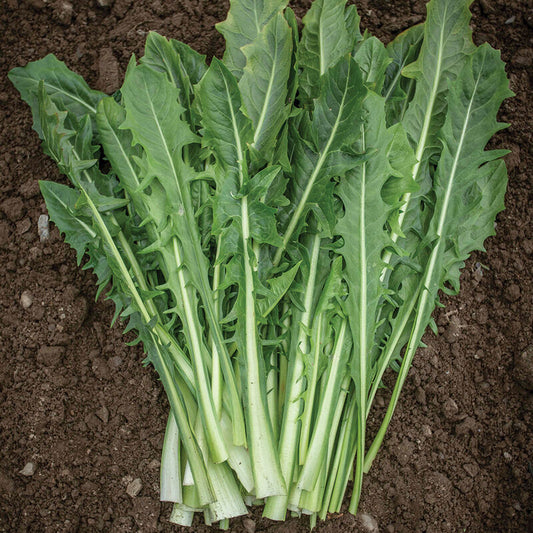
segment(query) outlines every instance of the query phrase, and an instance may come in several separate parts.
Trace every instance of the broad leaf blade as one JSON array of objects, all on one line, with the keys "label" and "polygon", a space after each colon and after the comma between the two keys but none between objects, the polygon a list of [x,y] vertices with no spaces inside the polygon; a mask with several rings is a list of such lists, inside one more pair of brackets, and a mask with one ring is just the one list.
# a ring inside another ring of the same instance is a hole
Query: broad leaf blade
[{"label": "broad leaf blade", "polygon": [[218,31],[224,36],[226,43],[226,48],[224,56],[224,62],[227,67],[239,80],[242,75],[247,60],[241,48],[253,42],[262,29],[272,17],[283,10],[287,4],[287,0],[230,0],[230,8],[226,20],[216,25]]},{"label": "broad leaf blade", "polygon": [[278,13],[264,27],[253,42],[245,46],[242,50],[246,57],[246,64],[239,86],[246,115],[251,119],[254,130],[252,147],[260,152],[266,161],[270,160],[281,128],[287,119],[289,110],[287,103],[288,93],[288,82],[291,68],[292,42],[291,30],[282,13]]},{"label": "broad leaf blade", "polygon": [[385,73],[391,61],[388,55],[385,47],[377,37],[369,37],[360,44],[355,53],[354,57],[362,72],[364,82],[369,89],[381,94],[382,89],[385,79]]},{"label": "broad leaf blade", "polygon": [[[321,77],[344,56],[353,50],[356,36],[350,32],[351,28],[347,28],[345,17],[346,0],[315,0],[303,20],[304,27],[298,52],[298,62],[301,69],[300,86],[309,98],[314,98],[318,95]],[[354,21],[352,16],[348,22],[352,25]]]},{"label": "broad leaf blade", "polygon": [[90,89],[84,79],[79,75],[68,69],[64,62],[57,59],[52,53],[40,60],[28,63],[25,67],[19,67],[12,69],[8,75],[10,80],[21,94],[22,99],[28,103],[32,109],[34,116],[34,128],[42,139],[41,121],[38,112],[38,86],[42,82],[46,93],[60,110],[69,111],[78,121],[88,114],[93,118],[96,113],[96,108],[99,100],[104,97],[104,93]]},{"label": "broad leaf blade", "polygon": [[[312,122],[301,120],[301,133],[295,130],[292,134],[292,141],[295,146],[291,162],[292,169],[288,192],[291,205],[282,215],[282,221],[285,231],[283,238],[283,246],[278,249],[274,258],[274,265],[278,264],[286,247],[293,238],[296,240],[308,213],[311,208],[317,207],[317,215],[323,222],[322,231],[328,231],[328,227],[334,223],[331,183],[331,178],[341,175],[355,164],[354,156],[343,154],[340,150],[351,145],[361,133],[354,125],[360,120],[362,102],[366,96],[367,90],[362,82],[362,76],[359,68],[352,57],[344,57],[322,77],[320,97],[316,101]],[[313,137],[306,140],[302,135]]]},{"label": "broad leaf blade", "polygon": [[392,61],[387,69],[382,93],[385,97],[387,102],[386,107],[388,124],[393,124],[402,120],[408,105],[414,94],[416,83],[414,79],[405,78],[402,73],[403,68],[409,65],[417,59],[423,39],[424,32],[424,28],[423,24],[418,24],[401,33],[392,41],[387,46],[387,52]]},{"label": "broad leaf blade", "polygon": [[427,7],[427,20],[424,26],[424,37],[418,59],[403,69],[403,75],[416,80],[416,91],[402,122],[415,149],[420,168],[415,169],[414,179],[419,174],[424,175],[428,158],[435,152],[436,136],[443,123],[446,107],[446,95],[449,81],[453,81],[464,65],[467,57],[474,49],[469,25],[471,14],[468,7],[472,1],[458,2],[454,0],[432,0]]},{"label": "broad leaf blade", "polygon": [[366,420],[366,401],[372,378],[374,348],[380,317],[380,304],[385,293],[382,276],[384,265],[382,257],[385,249],[393,243],[386,225],[392,206],[385,202],[382,193],[385,184],[394,171],[390,163],[391,146],[395,137],[395,129],[386,127],[385,99],[371,91],[363,103],[365,115],[356,147],[358,152],[369,153],[369,157],[358,167],[351,171],[340,181],[336,191],[344,205],[344,215],[337,224],[335,233],[342,237],[342,245],[339,251],[345,259],[344,273],[349,291],[344,307],[350,326],[353,342],[350,370],[357,394],[358,448],[352,505],[352,510],[357,507],[362,485]]},{"label": "broad leaf blade", "polygon": [[[220,260],[226,261],[226,274],[223,287],[237,286],[237,296],[231,312],[236,315],[235,338],[244,370],[243,381],[247,419],[248,441],[251,455],[256,495],[262,497],[284,494],[285,488],[273,440],[273,434],[267,404],[264,361],[258,334],[259,316],[256,296],[266,290],[258,278],[255,268],[257,259],[253,246],[269,243],[278,244],[279,237],[276,231],[275,210],[252,196],[254,176],[248,177],[246,145],[242,142],[249,133],[249,120],[240,112],[241,98],[235,78],[220,61],[214,60],[209,70],[198,86],[198,98],[203,117],[202,121],[204,138],[212,145],[220,163],[228,172],[217,182],[217,198],[215,208],[215,218],[218,222],[214,232],[221,233]],[[260,178],[260,184],[267,180],[268,173]]]},{"label": "broad leaf blade", "polygon": [[185,44],[173,39],[168,40],[155,32],[150,32],[147,38],[144,56],[140,59],[141,63],[159,72],[166,73],[169,80],[173,82],[179,91],[179,102],[185,107],[187,120],[191,128],[195,127],[196,119],[193,112],[193,86],[200,81],[207,69],[206,58]]}]

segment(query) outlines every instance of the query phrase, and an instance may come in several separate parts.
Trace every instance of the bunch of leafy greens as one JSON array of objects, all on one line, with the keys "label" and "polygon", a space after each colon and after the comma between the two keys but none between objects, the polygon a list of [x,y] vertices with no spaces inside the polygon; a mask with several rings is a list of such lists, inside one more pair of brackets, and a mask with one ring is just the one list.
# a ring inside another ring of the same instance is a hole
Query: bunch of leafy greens
[{"label": "bunch of leafy greens", "polygon": [[[54,159],[73,187],[47,181],[40,184],[51,217],[86,268],[94,269],[99,286],[116,305],[116,313],[139,338],[168,395],[170,408],[161,466],[161,499],[175,503],[171,521],[189,526],[195,512],[202,512],[208,524],[247,513],[246,504],[264,504],[264,516],[283,521],[288,511],[309,514],[312,522],[340,509],[349,480],[354,481],[349,510],[356,513],[363,480],[382,442],[410,366],[442,291],[456,294],[464,261],[494,230],[494,217],[502,209],[507,176],[501,150],[485,151],[488,140],[504,126],[495,120],[502,100],[512,95],[499,53],[486,44],[476,48],[471,40],[469,0],[431,0],[426,23],[407,30],[385,47],[378,39],[360,31],[357,9],[343,0],[315,0],[299,31],[296,17],[284,0],[232,0],[227,20],[217,26],[227,42],[224,58],[210,63],[186,45],[150,32],[143,58],[130,60],[123,87],[111,97],[95,91],[52,55],[11,71],[10,78],[32,109],[35,127],[46,153]],[[371,447],[365,450],[366,421],[384,373],[390,366],[398,372],[388,410]]]}]

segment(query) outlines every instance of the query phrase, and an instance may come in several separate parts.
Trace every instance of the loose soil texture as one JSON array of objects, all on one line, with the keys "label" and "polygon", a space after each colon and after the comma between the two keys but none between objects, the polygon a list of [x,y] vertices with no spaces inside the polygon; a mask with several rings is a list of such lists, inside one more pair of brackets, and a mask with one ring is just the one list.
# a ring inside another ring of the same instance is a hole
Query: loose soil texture
[{"label": "loose soil texture", "polygon": [[[53,163],[42,154],[37,136],[31,129],[30,112],[6,78],[7,71],[52,52],[87,79],[92,86],[110,93],[119,87],[131,52],[140,55],[149,29],[186,42],[204,54],[222,56],[223,42],[213,25],[225,17],[229,2],[141,0],[3,0],[0,5],[0,267],[3,279],[0,300],[0,532],[132,532],[179,531],[167,521],[170,509],[158,501],[158,468],[168,405],[154,371],[141,368],[142,350],[126,346],[119,327],[108,328],[114,310],[107,301],[94,302],[94,276],[76,267],[74,254],[53,229],[49,241],[40,243],[37,231],[38,216],[46,212],[37,184],[37,179],[61,179]],[[505,210],[497,220],[497,236],[487,241],[487,254],[475,254],[464,270],[461,295],[444,299],[447,308],[435,312],[440,336],[426,335],[427,349],[420,349],[382,451],[366,479],[358,519],[345,512],[317,525],[318,532],[381,531],[389,533],[498,532],[533,532],[531,513],[533,468],[531,464],[533,395],[531,282],[533,244],[531,200],[531,132],[532,14],[530,0],[481,0],[473,5],[473,26],[476,43],[487,41],[501,50],[517,97],[504,103],[500,119],[512,125],[496,137],[492,145],[513,150],[507,158],[510,180]],[[364,27],[386,41],[425,17],[423,0],[360,0],[358,4]],[[303,518],[280,524],[266,521],[255,508],[248,517],[232,520],[231,532],[304,532],[309,527]],[[300,17],[311,3],[303,0],[292,3]],[[377,428],[383,409],[370,419],[370,433]],[[198,523],[194,532],[211,531]],[[378,400],[383,408],[387,399],[386,392]]]}]

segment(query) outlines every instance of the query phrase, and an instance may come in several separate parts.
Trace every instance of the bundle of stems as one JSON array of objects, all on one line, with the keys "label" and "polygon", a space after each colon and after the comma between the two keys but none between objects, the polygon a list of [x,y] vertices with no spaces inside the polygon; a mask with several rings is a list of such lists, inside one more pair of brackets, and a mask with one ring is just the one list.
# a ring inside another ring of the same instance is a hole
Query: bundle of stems
[{"label": "bundle of stems", "polygon": [[[349,481],[353,482],[349,511],[356,514],[364,478],[383,440],[411,364],[438,300],[438,290],[456,294],[464,261],[494,232],[494,218],[502,208],[507,176],[501,150],[485,151],[486,142],[503,126],[495,118],[502,101],[511,95],[500,54],[487,45],[475,47],[471,38],[469,0],[431,0],[425,24],[412,27],[386,46],[367,32],[361,34],[356,7],[343,0],[315,0],[299,29],[296,17],[284,0],[232,0],[227,20],[217,26],[227,42],[223,60],[207,60],[185,44],[149,33],[143,58],[130,60],[122,88],[111,97],[92,89],[53,55],[11,71],[10,78],[30,106],[45,152],[56,161],[72,186],[46,181],[40,184],[51,217],[86,268],[94,269],[100,289],[116,304],[116,314],[137,336],[163,384],[170,406],[161,464],[161,500],[173,502],[172,522],[189,526],[198,511],[209,524],[247,513],[246,505],[264,504],[264,516],[283,521],[288,512],[311,514],[311,523],[340,509]],[[387,368],[398,371],[387,412],[370,448],[366,449],[366,421]]]}]

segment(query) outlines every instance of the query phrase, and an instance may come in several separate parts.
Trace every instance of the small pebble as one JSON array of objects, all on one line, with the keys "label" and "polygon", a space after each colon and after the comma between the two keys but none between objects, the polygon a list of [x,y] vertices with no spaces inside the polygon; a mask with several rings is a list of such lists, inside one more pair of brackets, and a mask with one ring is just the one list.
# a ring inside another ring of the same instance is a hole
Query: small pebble
[{"label": "small pebble", "polygon": [[33,302],[33,298],[32,294],[28,291],[25,291],[21,294],[20,301],[21,304],[24,309],[27,309],[31,306]]},{"label": "small pebble", "polygon": [[508,452],[504,452],[503,455],[504,459],[508,462],[510,462],[512,459],[512,457],[510,453]]},{"label": "small pebble", "polygon": [[111,6],[114,2],[114,0],[97,0],[97,4],[101,7],[107,7]]},{"label": "small pebble", "polygon": [[456,342],[459,338],[461,334],[461,326],[458,317],[452,317],[448,326],[444,334],[444,338],[448,343],[452,344]]},{"label": "small pebble", "polygon": [[513,24],[515,22],[516,18],[516,16],[514,15],[512,16],[505,21],[505,24],[510,25],[508,24]]},{"label": "small pebble", "polygon": [[157,470],[160,466],[161,465],[160,461],[156,459],[152,459],[152,461],[148,464],[148,468],[152,469],[153,470]]},{"label": "small pebble", "polygon": [[36,470],[36,467],[34,463],[30,462],[29,461],[19,473],[24,476],[29,477],[33,476]]},{"label": "small pebble", "polygon": [[38,234],[41,242],[48,241],[50,236],[49,231],[49,216],[45,214],[39,215],[38,224]]},{"label": "small pebble", "polygon": [[375,518],[368,514],[363,513],[359,515],[359,519],[363,528],[370,533],[379,533],[379,527],[377,522]]},{"label": "small pebble", "polygon": [[475,265],[475,269],[473,275],[474,279],[479,283],[483,277],[483,268],[481,263],[477,262]]},{"label": "small pebble", "polygon": [[28,218],[26,218],[21,221],[17,223],[17,234],[22,235],[28,232],[31,228],[31,220]]},{"label": "small pebble", "polygon": [[142,489],[142,482],[140,478],[136,478],[128,484],[126,488],[126,492],[129,496],[133,498],[137,496],[140,492]]}]

